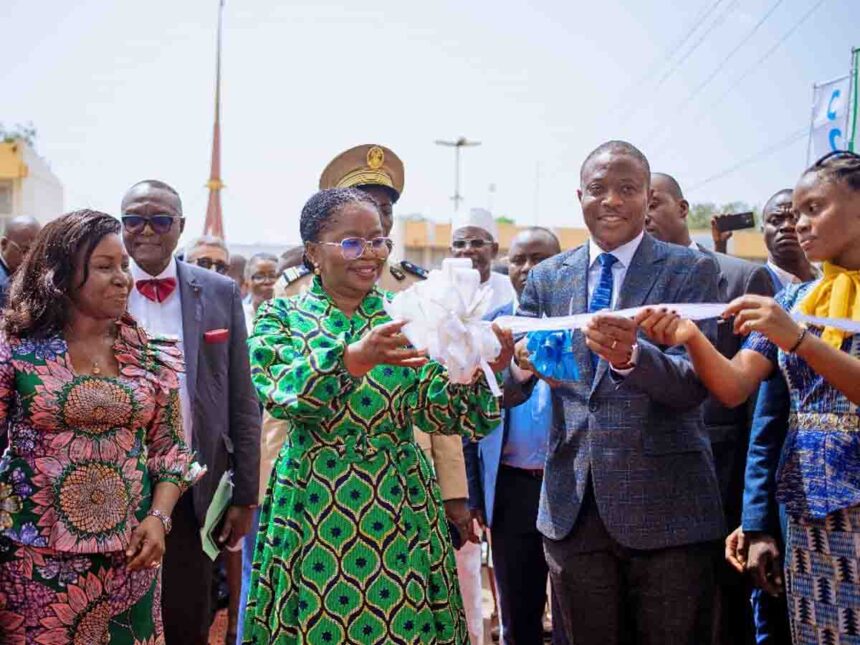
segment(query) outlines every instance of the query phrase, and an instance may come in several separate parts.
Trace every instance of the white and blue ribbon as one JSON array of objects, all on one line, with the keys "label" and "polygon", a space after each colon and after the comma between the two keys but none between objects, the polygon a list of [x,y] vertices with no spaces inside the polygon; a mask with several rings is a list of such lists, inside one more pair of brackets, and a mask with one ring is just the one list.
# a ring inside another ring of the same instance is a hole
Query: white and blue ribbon
[{"label": "white and blue ribbon", "polygon": [[[701,321],[721,317],[728,306],[724,303],[679,303],[675,304],[657,304],[619,310],[606,310],[599,312],[547,318],[534,318],[515,316],[501,316],[494,321],[501,327],[509,329],[516,334],[540,331],[562,331],[583,329],[595,316],[606,315],[627,318],[633,318],[646,309],[656,310],[665,309],[672,311],[682,318],[694,321]],[[817,327],[832,327],[851,333],[860,333],[860,322],[848,319],[837,319],[811,316],[791,311],[791,316],[796,322]]]}]

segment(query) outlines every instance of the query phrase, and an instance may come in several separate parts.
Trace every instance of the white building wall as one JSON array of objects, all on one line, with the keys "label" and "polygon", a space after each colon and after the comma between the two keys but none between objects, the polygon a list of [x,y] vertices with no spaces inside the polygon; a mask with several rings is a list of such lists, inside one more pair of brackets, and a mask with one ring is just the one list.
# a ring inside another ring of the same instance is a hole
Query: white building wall
[{"label": "white building wall", "polygon": [[28,168],[28,176],[17,181],[16,210],[15,215],[28,215],[34,217],[44,224],[64,213],[64,192],[62,184],[58,178],[54,175],[46,161],[39,156],[31,147],[25,146],[23,150],[23,158]]}]

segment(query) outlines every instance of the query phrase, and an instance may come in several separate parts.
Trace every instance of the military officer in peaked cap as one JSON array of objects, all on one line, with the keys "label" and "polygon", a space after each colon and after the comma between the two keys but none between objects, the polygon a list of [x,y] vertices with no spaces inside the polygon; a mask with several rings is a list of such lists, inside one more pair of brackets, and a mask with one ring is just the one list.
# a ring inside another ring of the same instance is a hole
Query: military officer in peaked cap
[{"label": "military officer in peaked cap", "polygon": [[[379,203],[384,234],[389,235],[393,225],[393,206],[398,200],[404,187],[404,165],[393,151],[381,145],[365,144],[348,149],[333,159],[322,172],[319,183],[319,189],[355,187],[371,195]],[[378,284],[381,289],[393,292],[402,291],[415,282],[426,278],[426,270],[406,260],[395,261],[390,258]],[[275,287],[275,297],[284,297],[304,292],[310,285],[312,278],[309,270],[303,266],[294,266],[283,273]]]},{"label": "military officer in peaked cap", "polygon": [[[386,147],[374,144],[365,144],[346,150],[333,159],[322,172],[319,183],[319,189],[354,187],[371,194],[379,204],[384,234],[388,236],[393,225],[393,206],[398,200],[404,187],[404,165],[395,153]],[[438,479],[447,517],[457,527],[461,540],[470,535],[471,518],[468,508],[468,490],[461,439],[457,436],[429,435],[416,429],[416,440],[434,466]],[[389,259],[387,267],[378,283],[383,290],[397,292],[426,277],[426,270],[405,260],[397,261]],[[261,490],[263,490],[269,473],[267,452],[274,459],[283,441],[283,422],[265,414],[263,430],[264,444],[261,467]],[[302,293],[307,290],[312,280],[312,274],[303,264],[285,269],[275,288],[275,297],[286,297]]]}]

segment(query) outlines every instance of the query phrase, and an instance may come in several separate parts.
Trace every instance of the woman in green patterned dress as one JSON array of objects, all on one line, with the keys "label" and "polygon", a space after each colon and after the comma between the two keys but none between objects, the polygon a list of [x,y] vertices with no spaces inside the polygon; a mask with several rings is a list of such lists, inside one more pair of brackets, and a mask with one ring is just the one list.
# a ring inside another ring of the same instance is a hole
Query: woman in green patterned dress
[{"label": "woman in green patterned dress", "polygon": [[[450,385],[444,368],[409,347],[400,330],[404,322],[392,322],[383,309],[383,294],[375,285],[392,245],[382,232],[377,204],[368,195],[354,189],[329,189],[314,195],[303,208],[300,225],[307,259],[315,274],[312,288],[304,295],[273,301],[261,307],[250,344],[253,381],[269,412],[290,422],[287,438],[278,458],[263,505],[246,616],[244,643],[262,645],[352,643],[464,645],[468,638],[450,541],[446,531],[440,494],[430,465],[413,439],[413,425],[427,431],[482,436],[499,424],[499,406],[482,376],[471,385]],[[503,349],[493,366],[497,372],[509,363],[514,345],[509,333],[497,331]]]}]

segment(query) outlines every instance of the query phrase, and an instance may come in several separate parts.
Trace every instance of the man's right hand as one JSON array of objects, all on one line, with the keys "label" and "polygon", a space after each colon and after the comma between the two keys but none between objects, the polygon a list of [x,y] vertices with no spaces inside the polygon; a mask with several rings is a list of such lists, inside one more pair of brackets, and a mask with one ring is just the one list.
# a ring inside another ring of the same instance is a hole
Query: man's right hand
[{"label": "man's right hand", "polygon": [[716,214],[711,219],[711,231],[714,244],[714,248],[716,252],[723,253],[727,253],[727,242],[732,237],[733,231],[721,231],[718,226],[718,221],[727,215],[723,214]]},{"label": "man's right hand", "polygon": [[784,585],[781,561],[781,553],[777,541],[769,535],[764,533],[746,534],[748,545],[748,557],[746,567],[751,574],[755,585],[774,597],[780,596],[784,591]]}]

